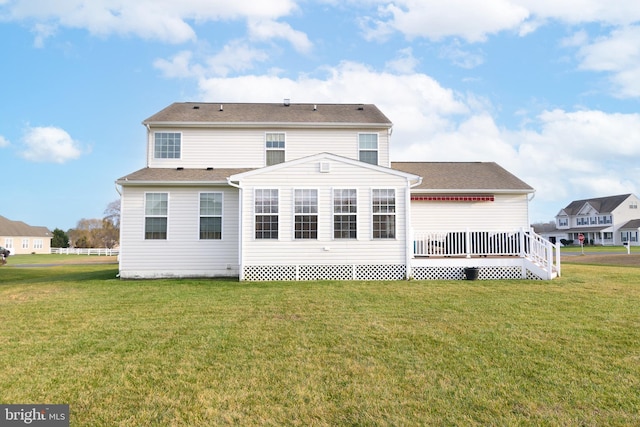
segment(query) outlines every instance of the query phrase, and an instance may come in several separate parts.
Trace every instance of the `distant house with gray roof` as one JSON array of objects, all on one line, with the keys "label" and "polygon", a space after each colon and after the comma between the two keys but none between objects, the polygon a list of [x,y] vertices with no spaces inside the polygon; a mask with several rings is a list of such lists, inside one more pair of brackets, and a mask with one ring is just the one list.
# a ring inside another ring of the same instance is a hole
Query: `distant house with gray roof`
[{"label": "distant house with gray roof", "polygon": [[0,215],[0,245],[11,251],[11,255],[20,254],[30,254],[34,253],[41,254],[49,254],[51,246],[52,233],[48,228],[39,226],[32,226],[20,221],[16,221],[10,220]]},{"label": "distant house with gray roof", "polygon": [[619,195],[577,200],[571,202],[556,215],[556,224],[558,231],[565,233],[565,239],[572,240],[577,244],[579,235],[583,235],[586,243],[598,245],[616,245],[629,244],[633,246],[640,245],[639,239],[640,225],[640,201],[637,196],[631,193]]},{"label": "distant house with gray roof", "polygon": [[143,121],[146,131],[146,167],[115,180],[121,194],[120,278],[228,276],[246,280],[332,280],[454,279],[465,277],[465,268],[480,267],[479,278],[513,278],[548,279],[557,276],[557,261],[553,256],[553,247],[529,229],[528,203],[534,189],[494,162],[391,162],[390,153],[392,122],[373,104],[296,104],[286,101],[282,103],[175,103]]}]

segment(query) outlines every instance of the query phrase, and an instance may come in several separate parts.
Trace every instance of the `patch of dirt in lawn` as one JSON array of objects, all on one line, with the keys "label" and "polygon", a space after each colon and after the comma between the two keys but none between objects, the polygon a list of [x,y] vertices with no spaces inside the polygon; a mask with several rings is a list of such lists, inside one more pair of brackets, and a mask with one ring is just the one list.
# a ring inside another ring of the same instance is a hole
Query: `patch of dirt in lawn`
[{"label": "patch of dirt in lawn", "polygon": [[629,266],[640,267],[640,254],[587,254],[583,255],[576,255],[562,256],[562,262],[570,263],[591,264],[622,266]]}]

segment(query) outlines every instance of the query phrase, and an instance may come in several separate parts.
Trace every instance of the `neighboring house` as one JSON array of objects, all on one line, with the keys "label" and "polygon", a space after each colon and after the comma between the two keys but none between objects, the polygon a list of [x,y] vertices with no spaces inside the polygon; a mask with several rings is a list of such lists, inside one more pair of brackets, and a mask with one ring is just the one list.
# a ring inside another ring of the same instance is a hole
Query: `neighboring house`
[{"label": "neighboring house", "polygon": [[619,195],[573,201],[556,215],[556,225],[559,231],[563,232],[567,240],[573,240],[577,245],[579,233],[585,236],[585,243],[599,245],[620,245],[628,243],[635,246],[639,245],[638,234],[638,221],[640,221],[639,198],[632,194]]},{"label": "neighboring house", "polygon": [[20,221],[12,221],[0,215],[0,245],[11,251],[11,255],[22,254],[49,254],[51,246],[52,232],[45,227],[36,226],[32,226]]},{"label": "neighboring house", "polygon": [[249,280],[382,279],[425,278],[461,278],[465,267],[482,267],[480,278],[509,277],[547,279],[557,275],[557,258],[553,258],[553,246],[537,237],[528,227],[528,199],[534,190],[495,163],[390,162],[389,143],[393,123],[374,105],[368,104],[247,104],[175,103],[142,122],[147,129],[147,167],[116,180],[121,190],[120,278],[226,276]]}]

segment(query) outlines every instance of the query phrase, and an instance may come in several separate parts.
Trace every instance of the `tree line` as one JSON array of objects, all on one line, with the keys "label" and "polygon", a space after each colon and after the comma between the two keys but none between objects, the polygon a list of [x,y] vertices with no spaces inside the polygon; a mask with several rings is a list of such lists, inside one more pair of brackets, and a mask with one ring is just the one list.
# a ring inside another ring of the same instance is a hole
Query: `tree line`
[{"label": "tree line", "polygon": [[116,200],[108,204],[107,208],[105,209],[103,218],[97,219],[88,219],[84,218],[78,221],[75,228],[70,229],[66,232],[58,228],[53,230],[53,237],[51,243],[51,247],[58,248],[66,248],[70,247],[79,248],[113,248],[119,246],[120,216],[120,200]]}]

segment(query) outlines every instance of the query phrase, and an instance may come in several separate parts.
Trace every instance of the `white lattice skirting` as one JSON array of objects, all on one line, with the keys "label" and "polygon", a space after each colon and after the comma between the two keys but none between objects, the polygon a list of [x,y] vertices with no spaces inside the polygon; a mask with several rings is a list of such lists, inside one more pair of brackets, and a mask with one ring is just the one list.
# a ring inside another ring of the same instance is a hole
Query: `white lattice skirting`
[{"label": "white lattice skirting", "polygon": [[[265,265],[261,266],[244,266],[242,280],[251,281],[303,281],[326,280],[403,280],[406,276],[406,270],[404,265]],[[412,278],[416,280],[465,280],[464,267],[454,266],[441,266],[439,267],[413,267],[412,272]],[[479,268],[478,280],[500,280],[511,279],[515,280],[522,279],[522,267],[514,266],[484,266]],[[526,280],[543,280],[527,269],[526,274]]]},{"label": "white lattice skirting", "polygon": [[406,267],[403,265],[274,265],[264,265],[260,266],[244,266],[242,274],[242,280],[253,281],[302,281],[325,280],[403,280],[406,276]]},{"label": "white lattice skirting", "polygon": [[[442,267],[414,267],[412,270],[412,278],[418,280],[465,280],[464,267],[454,266],[444,266]],[[516,266],[484,266],[479,268],[478,280],[498,280],[513,279],[515,280],[522,279],[522,267]],[[526,271],[527,280],[543,280],[529,270]]]}]

